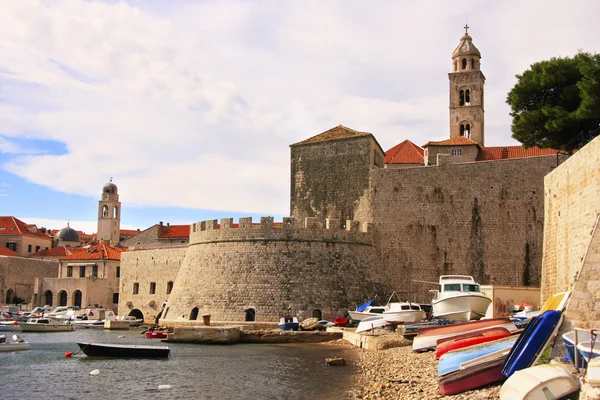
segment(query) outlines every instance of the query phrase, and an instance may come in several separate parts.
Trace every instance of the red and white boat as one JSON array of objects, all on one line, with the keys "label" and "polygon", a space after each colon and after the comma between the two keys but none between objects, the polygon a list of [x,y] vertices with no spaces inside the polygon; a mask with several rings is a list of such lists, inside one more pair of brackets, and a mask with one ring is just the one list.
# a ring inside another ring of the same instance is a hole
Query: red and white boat
[{"label": "red and white boat", "polygon": [[166,339],[168,334],[170,333],[174,333],[171,331],[164,331],[160,330],[162,331],[149,331],[145,332],[145,337],[149,339]]},{"label": "red and white boat", "polygon": [[510,336],[515,333],[519,333],[523,330],[513,332],[505,327],[499,326],[489,328],[452,337],[441,339],[437,341],[436,352],[436,359],[438,359],[444,354],[450,351],[461,349],[466,347],[488,342]]}]

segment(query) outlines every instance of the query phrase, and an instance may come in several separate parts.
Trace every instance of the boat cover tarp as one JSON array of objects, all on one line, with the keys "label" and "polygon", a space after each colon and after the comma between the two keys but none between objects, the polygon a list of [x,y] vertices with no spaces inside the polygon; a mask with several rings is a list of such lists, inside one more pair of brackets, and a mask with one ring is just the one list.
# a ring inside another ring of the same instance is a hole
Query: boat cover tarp
[{"label": "boat cover tarp", "polygon": [[359,305],[356,309],[356,311],[361,312],[365,310],[365,309],[373,304],[373,301],[369,301],[369,302]]}]

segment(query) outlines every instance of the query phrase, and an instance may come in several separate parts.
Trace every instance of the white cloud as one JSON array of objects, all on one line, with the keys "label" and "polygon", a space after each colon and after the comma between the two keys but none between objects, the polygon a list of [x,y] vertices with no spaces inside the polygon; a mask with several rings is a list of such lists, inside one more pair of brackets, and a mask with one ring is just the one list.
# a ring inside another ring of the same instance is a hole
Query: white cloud
[{"label": "white cloud", "polygon": [[407,138],[419,144],[448,137],[447,73],[450,69],[450,55],[463,32],[464,12],[468,12],[474,44],[482,51],[482,68],[486,78],[486,145],[512,144],[506,94],[515,83],[514,75],[525,70],[531,63],[554,56],[575,54],[577,50],[596,51],[600,42],[600,29],[593,18],[600,13],[600,4],[594,0],[577,2],[577,7],[555,0],[487,2],[467,1],[459,11],[454,3],[444,1],[363,3],[358,1],[248,2],[232,1],[172,2],[133,5],[123,2],[21,0],[5,4],[0,15],[0,125],[6,138],[0,142],[0,152],[27,153],[9,140],[25,134],[66,143],[67,155],[23,154],[6,166],[14,174],[63,192],[97,196],[98,186],[113,176],[128,204],[172,206],[286,214],[289,206],[289,145],[341,124],[373,133],[385,150]]}]

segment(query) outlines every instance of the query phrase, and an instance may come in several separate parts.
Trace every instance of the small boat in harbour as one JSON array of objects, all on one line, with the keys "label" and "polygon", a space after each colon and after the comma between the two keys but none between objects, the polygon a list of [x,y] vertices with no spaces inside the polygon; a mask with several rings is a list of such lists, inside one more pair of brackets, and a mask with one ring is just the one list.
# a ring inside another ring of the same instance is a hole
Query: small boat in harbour
[{"label": "small boat in harbour", "polygon": [[149,339],[165,339],[167,338],[169,333],[173,333],[172,331],[162,330],[154,330],[152,331],[150,330],[145,332],[145,337]]},{"label": "small boat in harbour", "polygon": [[129,358],[165,358],[169,357],[170,353],[169,347],[165,346],[127,345],[125,344],[106,344],[89,342],[85,343],[78,342],[77,344],[86,355],[90,357],[106,357]]},{"label": "small boat in harbour", "polygon": [[22,332],[62,332],[73,331],[72,325],[60,322],[55,319],[49,318],[30,318],[27,322],[23,322],[19,323]]},{"label": "small boat in harbour", "polygon": [[371,317],[361,320],[356,329],[355,333],[359,333],[371,330],[389,325],[389,323],[381,316],[375,316]]},{"label": "small boat in harbour", "polygon": [[433,318],[440,318],[461,321],[477,320],[484,317],[492,300],[486,296],[481,291],[480,286],[471,276],[459,275],[442,275],[439,279],[439,290],[430,290],[434,295],[432,302]]},{"label": "small boat in harbour", "polygon": [[417,323],[423,321],[427,316],[418,303],[404,302],[393,302],[388,304],[389,310],[382,313],[383,318],[388,324],[397,325],[409,323]]},{"label": "small boat in harbour", "polygon": [[283,316],[285,317],[281,317],[278,326],[281,330],[288,331],[297,331],[299,327],[298,317],[287,316]]},{"label": "small boat in harbour", "polygon": [[377,305],[370,305],[359,311],[360,306],[354,311],[348,311],[349,316],[356,322],[359,322],[367,318],[372,317],[377,317],[377,316],[381,317],[384,312],[390,310],[388,305],[383,306]]},{"label": "small boat in harbour", "polygon": [[500,400],[550,399],[563,399],[579,390],[579,385],[577,381],[565,368],[558,364],[544,364],[524,369],[516,372],[507,379],[500,389]]},{"label": "small boat in harbour", "polygon": [[31,345],[29,342],[25,342],[21,337],[16,334],[12,336],[12,341],[8,341],[5,335],[0,335],[0,352],[9,352],[27,350],[31,349]]},{"label": "small boat in harbour", "polygon": [[[593,352],[588,351],[591,343],[593,332],[600,332],[598,328],[589,330],[577,329],[577,341],[575,338],[576,331],[574,330],[566,333],[562,335],[567,358],[571,363],[575,364],[575,358],[576,354],[574,350],[576,345],[577,345],[578,350],[577,354],[578,358],[576,366],[586,368],[589,356],[592,355],[591,359],[600,356],[600,341],[595,341],[593,348],[595,348]],[[582,348],[578,347],[581,343]],[[584,356],[583,351],[587,354]]]},{"label": "small boat in harbour", "polygon": [[309,318],[302,321],[299,325],[299,326],[301,330],[305,330],[307,331],[317,329],[319,326],[319,320],[320,319],[312,317],[314,318]]},{"label": "small boat in harbour", "polygon": [[489,328],[445,339],[438,340],[436,348],[436,359],[438,359],[444,354],[450,351],[457,350],[479,344],[493,341],[516,334],[503,327],[493,327]]},{"label": "small boat in harbour", "polygon": [[439,326],[433,326],[420,328],[417,335],[413,340],[412,351],[422,351],[434,349],[437,345],[438,340],[445,339],[494,327],[502,327],[513,333],[518,330],[517,326],[507,317],[501,317],[497,318],[477,320],[457,323]]}]

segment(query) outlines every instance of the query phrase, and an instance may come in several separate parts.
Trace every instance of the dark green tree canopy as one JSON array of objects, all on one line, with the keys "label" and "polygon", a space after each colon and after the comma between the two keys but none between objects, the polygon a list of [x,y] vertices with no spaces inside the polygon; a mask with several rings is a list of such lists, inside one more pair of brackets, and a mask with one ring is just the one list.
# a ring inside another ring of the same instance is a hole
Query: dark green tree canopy
[{"label": "dark green tree canopy", "polygon": [[554,58],[536,63],[522,74],[517,76],[518,82],[509,93],[506,101],[511,107],[513,137],[527,147],[537,146],[544,148],[562,149],[581,133],[596,130],[600,125],[600,55],[581,52],[572,58]]}]

